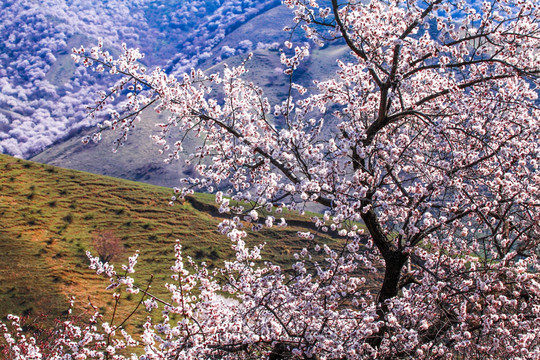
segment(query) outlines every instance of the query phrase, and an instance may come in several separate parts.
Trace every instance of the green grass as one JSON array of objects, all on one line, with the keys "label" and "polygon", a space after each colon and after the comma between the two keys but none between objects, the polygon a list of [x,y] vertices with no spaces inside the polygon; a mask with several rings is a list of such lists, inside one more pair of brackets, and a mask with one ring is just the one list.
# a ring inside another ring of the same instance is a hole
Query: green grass
[{"label": "green grass", "polygon": [[[100,231],[111,231],[122,240],[125,250],[115,265],[121,264],[138,249],[141,253],[137,267],[137,278],[141,287],[153,275],[153,293],[165,297],[166,291],[161,285],[169,280],[170,268],[174,260],[174,244],[179,238],[187,255],[215,266],[233,256],[229,239],[217,232],[217,224],[221,221],[213,195],[198,194],[172,206],[167,205],[172,189],[54,167],[0,155],[0,316],[0,320],[10,313],[36,316],[45,313],[57,318],[67,309],[69,296],[75,295],[80,306],[84,306],[90,297],[93,304],[111,314],[112,294],[103,290],[108,283],[88,269],[89,262],[85,255],[86,250],[94,251],[91,239],[93,234]],[[267,242],[262,257],[282,265],[290,263],[295,252],[311,244],[297,237],[297,231],[305,231],[312,225],[308,218],[287,213],[286,218],[293,218],[294,224],[285,228],[274,227],[250,234],[248,244]],[[325,234],[317,241],[336,246],[336,240]],[[131,308],[120,310],[120,316],[127,313]]]}]

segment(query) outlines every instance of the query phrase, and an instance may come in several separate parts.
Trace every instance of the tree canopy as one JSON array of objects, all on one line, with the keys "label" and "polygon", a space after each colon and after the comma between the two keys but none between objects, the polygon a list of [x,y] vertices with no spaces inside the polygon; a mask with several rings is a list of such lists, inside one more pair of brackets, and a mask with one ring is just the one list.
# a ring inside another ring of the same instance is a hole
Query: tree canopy
[{"label": "tree canopy", "polygon": [[[145,324],[143,359],[240,358],[298,359],[385,358],[538,358],[540,354],[540,284],[538,279],[540,228],[540,121],[538,103],[540,32],[540,7],[536,1],[365,1],[337,2],[284,0],[294,14],[295,27],[287,31],[303,31],[316,47],[340,40],[354,56],[354,62],[337,60],[340,69],[335,76],[317,81],[311,90],[293,82],[295,71],[310,51],[310,45],[285,43],[280,58],[290,82],[290,93],[280,104],[270,104],[262,89],[250,82],[244,64],[211,75],[196,69],[178,79],[159,69],[148,70],[140,65],[141,52],[128,47],[115,59],[99,45],[90,49],[74,49],[74,59],[98,71],[121,75],[120,80],[100,97],[93,112],[105,107],[115,96],[125,96],[124,106],[116,110],[91,140],[99,141],[101,131],[110,128],[119,133],[115,146],[123,145],[146,107],[171,115],[154,138],[170,162],[180,159],[196,164],[197,177],[184,179],[173,200],[197,190],[218,191],[216,197],[221,212],[232,215],[221,223],[219,230],[230,238],[237,257],[213,272],[192,262],[188,272],[178,242],[170,300],[157,299],[134,285],[130,276],[117,274],[111,266],[92,257],[92,266],[112,278],[114,286],[147,295],[147,308],[164,307],[162,322]],[[302,212],[312,202],[324,208],[321,216],[312,218],[319,232],[335,231],[345,245],[338,250],[316,243],[312,233],[301,233],[307,244],[290,270],[260,260],[260,247],[246,248],[246,224],[256,228],[287,225],[278,213],[285,209]],[[115,353],[129,342],[116,339],[123,327],[105,323],[99,334],[85,342],[91,331],[64,335],[79,347],[60,347],[64,353],[123,358]],[[366,274],[381,271],[384,275],[377,290],[366,286]],[[183,138],[200,137],[201,145],[189,155],[183,150]],[[169,313],[181,314],[182,322],[169,322]],[[90,350],[97,341],[106,351]],[[126,272],[133,270],[134,257]],[[224,301],[223,294],[236,300]]]}]

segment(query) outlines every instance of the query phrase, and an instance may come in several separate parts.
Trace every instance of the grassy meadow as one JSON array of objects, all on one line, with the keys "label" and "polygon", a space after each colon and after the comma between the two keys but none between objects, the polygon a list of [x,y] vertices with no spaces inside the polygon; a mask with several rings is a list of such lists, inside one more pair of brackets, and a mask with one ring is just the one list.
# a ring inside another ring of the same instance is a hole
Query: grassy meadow
[{"label": "grassy meadow", "polygon": [[[142,287],[153,274],[152,290],[155,295],[166,296],[166,291],[161,285],[168,281],[174,258],[174,244],[179,238],[184,248],[184,254],[213,265],[231,258],[230,240],[217,232],[217,225],[221,220],[212,194],[198,194],[172,206],[168,205],[172,189],[49,166],[0,154],[0,320],[10,313],[27,315],[30,319],[45,313],[50,319],[61,317],[67,309],[70,295],[76,295],[76,307],[80,312],[90,301],[108,315],[112,314],[113,302],[112,293],[104,290],[109,282],[88,269],[89,261],[84,253],[89,250],[95,253],[92,238],[96,233],[109,231],[121,240],[123,251],[114,264],[120,265],[139,248],[140,254],[136,276]],[[312,224],[307,218],[292,214],[286,214],[290,227],[265,229],[248,235],[248,244],[267,242],[262,258],[281,264],[288,264],[293,258],[291,254],[310,244],[296,236],[298,230],[306,231]],[[138,299],[139,294],[130,301],[121,300],[118,318],[126,315],[133,307]],[[331,245],[337,245],[336,240],[325,234],[316,239]],[[143,319],[146,314],[141,314],[139,320]]]}]

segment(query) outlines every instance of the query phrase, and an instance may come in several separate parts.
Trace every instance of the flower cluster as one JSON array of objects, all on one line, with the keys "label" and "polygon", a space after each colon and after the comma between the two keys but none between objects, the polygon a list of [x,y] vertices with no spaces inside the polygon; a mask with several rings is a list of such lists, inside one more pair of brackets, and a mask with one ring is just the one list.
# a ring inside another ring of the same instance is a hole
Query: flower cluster
[{"label": "flower cluster", "polygon": [[[189,260],[192,271],[186,270],[178,244],[168,303],[142,290],[148,309],[163,305],[163,322],[148,321],[143,329],[144,359],[239,358],[488,358],[536,359],[540,357],[540,260],[540,111],[537,105],[540,67],[540,7],[535,3],[445,1],[358,1],[342,4],[332,0],[330,8],[320,7],[317,1],[285,0],[285,4],[294,10],[296,24],[318,43],[341,37],[355,60],[339,61],[336,76],[315,81],[312,92],[291,82],[287,98],[272,107],[261,88],[250,82],[245,65],[226,67],[222,74],[206,74],[196,69],[178,79],[158,69],[148,72],[139,66],[140,52],[128,48],[115,60],[99,46],[89,51],[75,50],[75,59],[123,77],[97,103],[98,108],[129,87],[126,108],[111,119],[110,126],[119,130],[118,144],[122,144],[142,109],[151,106],[170,115],[154,139],[171,162],[184,156],[195,165],[196,176],[182,180],[184,187],[175,190],[175,199],[197,190],[227,187],[227,194],[217,193],[220,214],[229,215],[218,227],[231,241],[236,257],[214,271]],[[314,216],[313,232],[299,232],[307,247],[295,256],[290,270],[261,260],[261,247],[246,246],[246,223],[257,229],[274,226],[278,210],[303,212],[311,203],[325,208],[323,216]],[[284,50],[281,60],[292,75],[309,53],[308,47],[297,47],[290,59]],[[93,258],[92,267],[111,278],[114,287],[133,286],[110,267]],[[340,250],[315,243],[314,231],[326,231],[342,241]],[[188,138],[201,140],[192,153],[184,154],[184,141]],[[170,313],[182,314],[182,321],[171,323]],[[173,127],[180,137],[169,145]],[[369,275],[382,272],[381,279]]]}]

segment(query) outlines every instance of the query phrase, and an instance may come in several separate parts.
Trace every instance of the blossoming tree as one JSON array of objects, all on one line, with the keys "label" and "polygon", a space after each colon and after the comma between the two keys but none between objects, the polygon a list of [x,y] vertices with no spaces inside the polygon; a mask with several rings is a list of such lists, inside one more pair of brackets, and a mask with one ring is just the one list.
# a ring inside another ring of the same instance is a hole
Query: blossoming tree
[{"label": "blossoming tree", "polygon": [[[112,287],[140,294],[147,308],[163,306],[163,319],[160,323],[147,322],[142,340],[144,359],[247,358],[355,359],[360,358],[509,358],[536,359],[540,357],[540,283],[539,279],[540,203],[540,110],[537,105],[540,65],[540,3],[498,0],[479,2],[436,0],[323,2],[287,0],[283,2],[294,11],[295,31],[301,29],[317,46],[338,38],[352,51],[354,62],[339,61],[337,75],[315,83],[314,92],[292,82],[295,69],[310,52],[306,45],[281,52],[281,60],[291,81],[289,96],[273,108],[261,89],[251,82],[244,66],[225,68],[223,74],[208,74],[195,70],[178,80],[158,69],[149,72],[138,63],[143,54],[128,48],[115,60],[100,44],[87,52],[84,48],[74,50],[74,59],[97,70],[121,75],[121,79],[101,97],[94,110],[102,109],[113,97],[127,93],[127,103],[102,126],[119,132],[115,146],[123,144],[143,110],[150,107],[170,115],[154,138],[171,161],[184,157],[196,165],[197,178],[184,179],[182,188],[174,189],[178,197],[228,184],[227,198],[219,191],[216,197],[221,212],[232,215],[218,227],[232,242],[237,257],[214,272],[190,261],[191,271],[186,270],[178,243],[169,300],[158,299],[133,285],[134,256],[121,274],[92,256],[92,267],[111,278]],[[260,247],[246,248],[244,227],[248,221],[255,227],[286,226],[286,219],[275,219],[282,208],[300,211],[311,202],[326,208],[321,216],[313,218],[318,231],[333,231],[344,240],[342,249],[331,249],[314,241],[311,233],[300,233],[307,243],[289,271],[260,260]],[[98,325],[97,316],[87,328],[66,324],[55,358],[125,358],[117,351],[136,342],[123,330],[123,323]],[[381,271],[384,275],[376,292],[366,285],[365,273]],[[191,154],[184,154],[183,139],[189,136],[201,138],[201,145]],[[12,349],[25,342],[15,337],[9,337]],[[183,320],[172,324],[169,314],[179,314]],[[170,144],[166,140],[172,134],[179,140]],[[236,301],[225,301],[222,294],[229,294]]]}]

